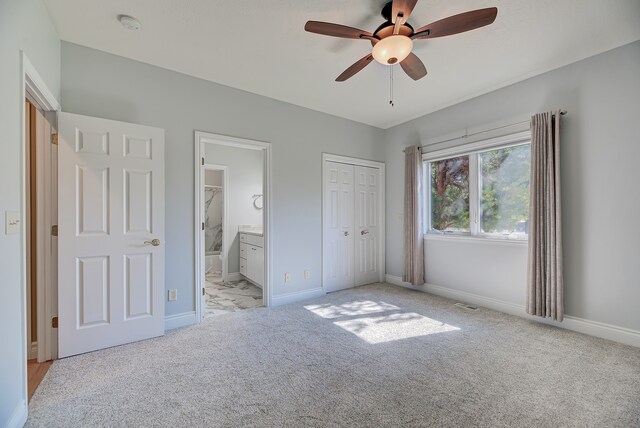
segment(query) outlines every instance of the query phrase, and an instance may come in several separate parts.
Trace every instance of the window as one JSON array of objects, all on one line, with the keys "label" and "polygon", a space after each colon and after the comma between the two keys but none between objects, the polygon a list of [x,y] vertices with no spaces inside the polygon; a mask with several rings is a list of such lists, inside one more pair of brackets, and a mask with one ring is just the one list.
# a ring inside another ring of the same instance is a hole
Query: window
[{"label": "window", "polygon": [[433,230],[445,232],[470,232],[469,163],[469,155],[430,162],[431,190],[431,226]]},{"label": "window", "polygon": [[522,145],[483,152],[478,154],[480,177],[480,232],[486,234],[495,234],[513,237],[526,238],[528,227],[530,155],[530,144]]},{"label": "window", "polygon": [[527,239],[528,226],[530,156],[530,144],[528,133],[521,133],[514,136],[472,144],[464,151],[459,149],[425,154],[425,177],[427,197],[426,222],[429,234],[463,235],[512,239]]}]

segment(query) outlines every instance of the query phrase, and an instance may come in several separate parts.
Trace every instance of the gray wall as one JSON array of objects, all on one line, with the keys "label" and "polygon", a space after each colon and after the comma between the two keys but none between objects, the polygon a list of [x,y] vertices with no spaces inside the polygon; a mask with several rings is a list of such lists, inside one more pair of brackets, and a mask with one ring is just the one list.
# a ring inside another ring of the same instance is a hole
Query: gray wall
[{"label": "gray wall", "polygon": [[263,169],[264,155],[262,151],[211,144],[205,144],[205,163],[227,166],[228,182],[226,184],[227,192],[224,197],[228,207],[228,217],[226,224],[228,230],[224,232],[229,245],[225,255],[228,259],[228,273],[239,273],[240,267],[240,246],[238,230],[239,225],[263,226],[263,211],[254,207],[252,195],[263,193]]},{"label": "gray wall", "polygon": [[25,397],[24,373],[26,357],[23,341],[25,333],[19,328],[25,317],[21,300],[23,292],[20,254],[21,250],[20,235],[5,235],[4,228],[5,210],[21,211],[21,150],[22,146],[20,112],[24,107],[24,94],[21,87],[20,49],[24,51],[55,97],[59,97],[60,77],[60,42],[47,10],[40,0],[0,1],[0,127],[2,134],[0,141],[0,212],[0,268],[2,297],[0,301],[0,336],[2,343],[0,350],[0,426],[4,426]]},{"label": "gray wall", "polygon": [[[270,99],[102,52],[62,42],[62,104],[65,111],[81,114],[160,127],[166,130],[166,242],[166,289],[178,288],[179,301],[166,302],[166,315],[194,311],[193,283],[194,279],[194,200],[194,129],[268,142],[273,144],[273,260],[274,296],[321,287],[321,152],[327,152],[383,161],[384,131],[354,122]],[[284,272],[292,272],[293,282],[284,284]],[[312,279],[303,280],[304,269],[311,269]]]},{"label": "gray wall", "polygon": [[[622,47],[544,74],[386,130],[387,194],[387,274],[402,274],[402,243],[403,147],[436,139],[464,129],[499,123],[515,123],[535,112],[564,108],[569,112],[562,120],[561,139],[562,196],[564,224],[565,300],[566,314],[594,321],[640,330],[640,281],[637,270],[640,253],[640,230],[636,225],[640,208],[640,181],[637,174],[640,155],[640,134],[637,129],[640,116],[640,41]],[[458,242],[429,241],[426,250],[427,282],[517,304],[525,304],[526,252],[518,247],[498,247],[494,245]],[[508,259],[501,254],[509,253]]]},{"label": "gray wall", "polygon": [[223,172],[218,170],[205,170],[205,184],[207,185],[218,186],[222,186],[223,184]]}]

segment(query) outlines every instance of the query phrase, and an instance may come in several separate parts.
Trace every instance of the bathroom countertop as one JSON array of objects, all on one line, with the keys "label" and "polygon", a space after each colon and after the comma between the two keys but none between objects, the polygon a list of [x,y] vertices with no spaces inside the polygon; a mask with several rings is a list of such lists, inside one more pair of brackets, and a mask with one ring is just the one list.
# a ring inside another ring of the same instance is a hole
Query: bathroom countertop
[{"label": "bathroom countertop", "polygon": [[240,226],[238,229],[239,233],[243,233],[248,234],[259,236],[263,236],[263,228],[261,227],[248,227]]}]

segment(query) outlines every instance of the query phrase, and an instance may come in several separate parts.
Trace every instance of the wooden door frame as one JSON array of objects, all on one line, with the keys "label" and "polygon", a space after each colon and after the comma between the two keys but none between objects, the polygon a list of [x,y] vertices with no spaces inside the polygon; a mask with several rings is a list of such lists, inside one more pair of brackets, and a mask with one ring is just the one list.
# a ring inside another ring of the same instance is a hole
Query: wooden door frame
[{"label": "wooden door frame", "polygon": [[[21,212],[20,253],[21,287],[21,329],[23,340],[22,374],[24,387],[24,402],[28,404],[27,365],[27,308],[27,243],[26,222],[28,190],[26,186],[27,180],[27,143],[25,101],[28,93],[30,101],[43,111],[55,130],[55,121],[60,105],[25,53],[21,50],[20,100],[19,107],[21,148],[20,155],[20,192],[21,196],[20,207]],[[44,281],[37,282],[37,309],[38,361],[50,360],[57,356],[57,337],[52,326],[52,317],[57,316],[57,265],[57,242],[49,232],[57,220],[56,180],[51,179],[51,186],[38,186],[38,192],[42,194],[45,209],[39,227],[44,233],[38,235],[37,245],[43,258],[38,260],[38,269],[42,269]],[[52,144],[44,144],[40,156],[44,161],[39,170],[41,174],[52,177],[57,174],[57,147]]]},{"label": "wooden door frame", "polygon": [[213,144],[262,151],[264,155],[263,162],[263,187],[264,191],[263,218],[263,233],[265,253],[265,268],[263,290],[263,304],[267,307],[272,306],[272,287],[273,241],[271,235],[273,229],[272,202],[272,145],[268,142],[247,139],[200,131],[195,131],[194,135],[195,145],[194,168],[195,184],[194,188],[195,192],[194,251],[195,256],[194,271],[194,287],[196,318],[198,324],[203,320],[201,310],[202,293],[201,289],[204,285],[204,256],[200,250],[202,246],[201,239],[201,224],[203,220],[201,210],[202,204],[200,190],[203,184],[201,170],[205,163],[205,144]]},{"label": "wooden door frame", "polygon": [[326,218],[325,203],[324,199],[326,190],[325,176],[326,162],[334,162],[357,166],[376,168],[380,170],[380,196],[378,206],[378,216],[380,223],[380,230],[378,254],[379,272],[379,282],[385,282],[386,265],[385,242],[385,232],[386,228],[385,219],[385,185],[386,181],[385,176],[385,163],[383,162],[369,160],[327,153],[322,153],[322,162],[321,166],[322,174],[322,193],[321,197],[322,201],[321,205],[322,213],[322,288],[325,293],[325,268],[326,264],[325,259],[325,232],[324,227]]}]

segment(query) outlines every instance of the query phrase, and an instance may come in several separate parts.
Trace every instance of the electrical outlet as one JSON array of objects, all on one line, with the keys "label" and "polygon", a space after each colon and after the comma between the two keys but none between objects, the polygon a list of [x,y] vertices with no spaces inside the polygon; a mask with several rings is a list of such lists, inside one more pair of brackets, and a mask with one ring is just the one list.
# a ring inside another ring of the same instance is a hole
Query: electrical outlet
[{"label": "electrical outlet", "polygon": [[291,273],[290,272],[286,272],[288,273],[285,273],[285,282],[287,282],[287,283],[291,281],[292,277]]},{"label": "electrical outlet", "polygon": [[309,270],[305,270],[304,273],[304,279],[310,279],[311,275]]},{"label": "electrical outlet", "polygon": [[176,301],[178,297],[177,294],[177,289],[170,289],[168,292],[168,300],[171,301]]}]

